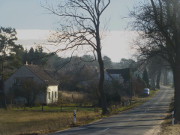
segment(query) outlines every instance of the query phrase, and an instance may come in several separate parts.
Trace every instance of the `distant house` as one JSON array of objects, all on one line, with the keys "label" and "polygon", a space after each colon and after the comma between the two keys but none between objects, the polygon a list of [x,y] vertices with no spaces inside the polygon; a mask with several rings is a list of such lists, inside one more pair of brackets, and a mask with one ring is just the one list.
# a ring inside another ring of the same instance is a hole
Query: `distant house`
[{"label": "distant house", "polygon": [[124,69],[106,69],[105,74],[105,80],[108,81],[113,80],[117,80],[121,82],[121,83],[125,83],[125,82],[130,80],[131,73],[131,69],[130,68],[126,68]]},{"label": "distant house", "polygon": [[142,75],[141,71],[139,70],[127,68],[123,69],[106,69],[105,74],[105,81],[111,81],[115,80],[121,83],[123,88],[125,88],[127,92],[131,95],[137,94],[141,94],[142,93],[144,88],[145,88],[143,81],[140,79],[139,79]]},{"label": "distant house", "polygon": [[132,95],[133,94],[132,81],[132,72],[130,68],[126,68],[124,69],[106,69],[105,72],[105,81],[108,82],[114,81],[114,80],[119,82],[124,89],[128,95]]},{"label": "distant house", "polygon": [[56,102],[57,102],[58,98],[58,82],[51,77],[40,67],[36,65],[30,65],[26,64],[20,68],[11,76],[5,81],[4,85],[5,93],[7,94],[9,91],[14,85],[18,85],[22,83],[25,80],[32,80],[37,83],[44,85],[47,88],[44,94],[38,96],[42,101],[42,102],[46,104],[50,104]]}]

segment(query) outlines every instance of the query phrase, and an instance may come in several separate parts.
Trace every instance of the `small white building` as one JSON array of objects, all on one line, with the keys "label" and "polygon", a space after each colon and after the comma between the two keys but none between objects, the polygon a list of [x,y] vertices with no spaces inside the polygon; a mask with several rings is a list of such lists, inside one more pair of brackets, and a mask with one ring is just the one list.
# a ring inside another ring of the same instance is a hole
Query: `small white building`
[{"label": "small white building", "polygon": [[59,83],[51,77],[50,76],[44,69],[36,65],[28,65],[26,64],[20,68],[12,75],[5,81],[4,86],[5,94],[7,94],[11,88],[12,91],[12,87],[16,84],[20,84],[22,81],[27,80],[33,80],[35,82],[43,85],[46,86],[47,89],[46,89],[45,93],[37,96],[38,99],[36,100],[44,100],[40,102],[43,102],[45,104],[49,104],[54,103],[58,101],[58,85]]}]

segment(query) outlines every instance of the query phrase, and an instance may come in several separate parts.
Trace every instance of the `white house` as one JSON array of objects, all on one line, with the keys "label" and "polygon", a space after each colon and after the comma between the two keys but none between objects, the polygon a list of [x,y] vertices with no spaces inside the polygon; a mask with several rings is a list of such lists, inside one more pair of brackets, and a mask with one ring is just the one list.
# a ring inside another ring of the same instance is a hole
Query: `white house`
[{"label": "white house", "polygon": [[37,96],[38,100],[43,100],[42,102],[46,104],[49,104],[57,102],[58,98],[58,85],[59,83],[51,77],[49,75],[45,70],[40,67],[36,65],[30,65],[26,64],[20,68],[11,76],[5,81],[4,85],[5,93],[7,94],[9,91],[14,85],[15,84],[19,84],[24,80],[28,80],[28,79],[32,80],[37,83],[44,85],[47,88],[45,93],[41,95]]}]

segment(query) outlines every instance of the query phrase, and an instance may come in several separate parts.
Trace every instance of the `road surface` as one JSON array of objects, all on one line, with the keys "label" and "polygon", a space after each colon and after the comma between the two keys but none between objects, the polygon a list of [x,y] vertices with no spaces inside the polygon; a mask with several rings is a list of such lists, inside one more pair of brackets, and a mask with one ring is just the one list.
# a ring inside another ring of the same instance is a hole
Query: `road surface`
[{"label": "road surface", "polygon": [[75,128],[74,128],[60,132],[58,132],[50,134],[51,135],[143,135],[148,134],[152,135],[154,133],[149,131],[151,131],[160,124],[165,116],[172,98],[173,94],[173,90],[167,87],[162,86],[161,90],[159,90],[153,98],[136,108],[117,115],[107,118],[101,120],[92,124]]}]

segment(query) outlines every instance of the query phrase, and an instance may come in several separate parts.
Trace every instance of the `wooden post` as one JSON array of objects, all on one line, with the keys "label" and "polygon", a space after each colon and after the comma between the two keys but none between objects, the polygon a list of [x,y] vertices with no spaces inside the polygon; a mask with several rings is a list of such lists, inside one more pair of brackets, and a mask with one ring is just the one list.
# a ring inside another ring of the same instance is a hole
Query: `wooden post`
[{"label": "wooden post", "polygon": [[174,125],[174,120],[175,122],[174,115],[174,111],[172,111],[172,125]]}]

